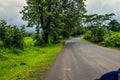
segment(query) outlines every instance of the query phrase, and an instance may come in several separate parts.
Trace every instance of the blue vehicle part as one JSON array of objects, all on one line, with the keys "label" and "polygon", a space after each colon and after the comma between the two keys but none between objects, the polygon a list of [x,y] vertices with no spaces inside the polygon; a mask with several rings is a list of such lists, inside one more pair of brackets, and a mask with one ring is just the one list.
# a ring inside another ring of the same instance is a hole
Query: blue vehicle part
[{"label": "blue vehicle part", "polygon": [[101,78],[97,80],[120,80],[120,67],[118,70],[114,71],[113,71],[106,73],[100,77]]},{"label": "blue vehicle part", "polygon": [[118,80],[118,71],[113,71],[111,72],[105,73],[105,74],[101,76],[100,80]]}]

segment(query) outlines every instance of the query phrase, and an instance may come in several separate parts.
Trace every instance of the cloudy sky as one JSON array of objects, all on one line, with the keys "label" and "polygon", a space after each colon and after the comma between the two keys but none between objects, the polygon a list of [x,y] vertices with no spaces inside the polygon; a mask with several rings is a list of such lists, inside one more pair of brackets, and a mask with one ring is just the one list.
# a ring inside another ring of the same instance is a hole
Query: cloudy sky
[{"label": "cloudy sky", "polygon": [[21,20],[21,16],[23,15],[18,14],[20,13],[18,12],[22,10],[24,5],[26,4],[25,1],[26,0],[0,0],[0,20],[5,20],[9,23],[7,24],[16,25],[20,25],[25,23],[25,22]]},{"label": "cloudy sky", "polygon": [[115,13],[116,15],[115,19],[116,18],[120,23],[120,0],[86,0],[86,7],[88,11],[88,14],[95,14],[93,13],[104,14]]},{"label": "cloudy sky", "polygon": [[[19,10],[20,11],[22,10],[24,5],[26,5],[25,0],[0,0],[0,20],[4,20],[3,19],[7,21],[9,23],[7,24],[16,25],[21,25],[26,23],[23,21],[22,22],[21,16],[23,15],[19,14]],[[120,11],[120,0],[86,0],[86,4],[88,12],[88,14],[92,14],[96,13],[101,14],[111,13],[115,13],[116,14],[116,18],[120,21],[120,13],[119,15]]]}]

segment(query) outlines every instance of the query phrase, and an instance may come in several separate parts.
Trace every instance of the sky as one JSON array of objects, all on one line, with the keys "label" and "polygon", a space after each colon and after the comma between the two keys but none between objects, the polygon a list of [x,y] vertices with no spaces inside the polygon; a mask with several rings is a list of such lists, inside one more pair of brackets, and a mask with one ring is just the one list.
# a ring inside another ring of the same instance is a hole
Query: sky
[{"label": "sky", "polygon": [[[6,20],[8,24],[13,25],[22,25],[27,23],[21,19],[22,16],[19,12],[24,8],[22,7],[26,5],[26,4],[25,0],[0,0],[0,20]],[[120,0],[86,0],[85,5],[86,3],[86,8],[88,12],[86,13],[91,14],[95,14],[95,13],[99,14],[114,13],[116,14],[116,17],[115,17],[119,22],[120,20]]]},{"label": "sky", "polygon": [[120,0],[86,0],[85,5],[86,3],[86,8],[88,12],[88,14],[104,14],[115,13],[116,16],[115,17],[120,23]]},{"label": "sky", "polygon": [[25,0],[0,0],[0,20],[6,20],[8,24],[15,25],[21,25],[25,23],[25,22],[21,20],[22,15],[18,13],[23,9],[24,4],[25,5],[26,5]]}]

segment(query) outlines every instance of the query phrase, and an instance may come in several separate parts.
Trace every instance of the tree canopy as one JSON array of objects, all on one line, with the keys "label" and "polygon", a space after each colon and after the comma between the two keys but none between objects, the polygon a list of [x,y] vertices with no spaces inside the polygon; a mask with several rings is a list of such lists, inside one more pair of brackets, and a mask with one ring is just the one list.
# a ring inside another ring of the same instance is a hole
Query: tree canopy
[{"label": "tree canopy", "polygon": [[108,24],[108,27],[106,27],[110,30],[115,31],[120,31],[120,23],[115,19],[111,20]]},{"label": "tree canopy", "polygon": [[27,6],[24,6],[24,8],[21,12],[23,15],[22,19],[26,21],[28,21],[28,26],[31,27],[34,25],[36,26],[36,33],[38,37],[41,35],[41,39],[43,39],[43,43],[48,43],[52,41],[54,42],[57,41],[57,40],[59,36],[63,36],[64,38],[68,37],[72,34],[74,34],[74,30],[80,26],[82,26],[83,15],[86,11],[84,3],[84,0],[26,0],[27,4]]},{"label": "tree canopy", "polygon": [[105,22],[110,21],[112,20],[114,15],[116,14],[112,13],[109,13],[111,14],[104,14],[100,15],[96,14],[86,15],[84,15],[85,19],[85,23],[89,26],[94,26],[98,25],[102,26],[105,25]]}]

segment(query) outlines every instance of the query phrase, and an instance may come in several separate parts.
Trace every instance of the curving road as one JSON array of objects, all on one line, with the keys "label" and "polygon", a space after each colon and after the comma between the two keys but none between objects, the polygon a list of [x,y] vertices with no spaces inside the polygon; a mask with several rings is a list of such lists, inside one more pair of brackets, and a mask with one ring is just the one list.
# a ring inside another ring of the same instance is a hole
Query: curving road
[{"label": "curving road", "polygon": [[101,75],[106,72],[109,71],[118,69],[120,66],[120,51],[107,48],[103,47],[97,46],[96,45],[85,42],[80,41],[79,38],[73,38],[73,39],[66,41],[63,47],[63,49],[51,69],[46,76],[45,80],[94,80],[100,77],[100,75]]}]

